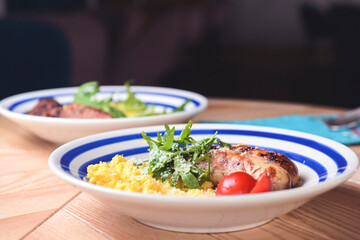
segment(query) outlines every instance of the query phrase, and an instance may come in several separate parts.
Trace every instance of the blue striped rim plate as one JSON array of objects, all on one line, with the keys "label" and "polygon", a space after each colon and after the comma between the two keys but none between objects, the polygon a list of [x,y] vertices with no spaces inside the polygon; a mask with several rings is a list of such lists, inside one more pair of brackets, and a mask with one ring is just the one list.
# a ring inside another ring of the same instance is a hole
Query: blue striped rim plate
[{"label": "blue striped rim plate", "polygon": [[[62,144],[71,140],[89,135],[106,131],[116,130],[126,128],[167,123],[179,123],[187,121],[203,111],[207,107],[208,103],[207,99],[203,96],[193,92],[177,89],[158,87],[136,86],[130,87],[137,97],[148,104],[154,105],[157,111],[170,110],[179,107],[187,98],[191,99],[184,111],[170,114],[153,116],[124,118],[108,119],[72,119],[32,116],[26,114],[37,104],[40,99],[48,97],[52,97],[62,104],[68,104],[73,102],[73,97],[77,90],[77,87],[53,89],[36,91],[16,95],[3,99],[0,103],[0,113],[27,129],[36,135],[46,140]],[[125,86],[102,86],[98,95],[99,98],[104,98],[112,95],[117,100],[122,100],[127,97]]]},{"label": "blue striped rim plate", "polygon": [[[145,131],[149,136],[156,137],[156,132],[164,132],[164,126],[156,126],[127,129],[94,135],[73,141],[60,147],[53,152],[49,159],[49,165],[53,172],[64,180],[91,194],[116,209],[149,225],[170,230],[190,232],[219,232],[243,229],[259,225],[298,207],[314,197],[335,187],[351,177],[358,167],[359,163],[358,158],[354,152],[347,147],[331,140],[305,133],[275,128],[242,125],[222,124],[194,124],[192,131],[192,137],[199,139],[212,135],[216,132],[223,141],[231,143],[241,143],[285,154],[297,165],[302,185],[292,189],[260,194],[205,198],[187,197],[170,197],[126,192],[93,185],[82,180],[85,175],[87,166],[102,161],[110,161],[114,155],[121,154],[128,158],[143,158],[147,156],[148,144],[142,139],[141,131]],[[206,226],[185,216],[182,212],[206,215],[197,217],[202,221],[209,222]],[[174,125],[177,129],[175,134],[179,134],[185,125]],[[169,217],[158,212],[169,211]],[[166,220],[155,220],[155,216]],[[134,209],[142,209],[142,214]],[[191,221],[192,225],[184,224]],[[211,216],[213,221],[207,220]],[[252,212],[250,218],[250,208]]]}]

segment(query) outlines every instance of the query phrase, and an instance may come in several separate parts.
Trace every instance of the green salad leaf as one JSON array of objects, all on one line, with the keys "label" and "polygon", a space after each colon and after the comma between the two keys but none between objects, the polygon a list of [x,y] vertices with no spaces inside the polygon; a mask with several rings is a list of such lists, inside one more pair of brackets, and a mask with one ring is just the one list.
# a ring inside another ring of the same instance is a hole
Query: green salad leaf
[{"label": "green salad leaf", "polygon": [[131,91],[129,83],[125,83],[124,85],[126,88],[128,96],[127,99],[123,102],[124,104],[125,109],[129,111],[144,111],[147,109],[147,105],[142,101],[136,97],[134,93]]},{"label": "green salad leaf", "polygon": [[131,90],[129,82],[124,84],[127,92],[127,98],[120,104],[123,104],[123,108],[120,109],[110,104],[114,102],[114,100],[112,95],[107,98],[99,100],[96,96],[99,93],[100,87],[96,81],[91,81],[93,82],[88,82],[81,85],[78,90],[74,97],[74,102],[80,104],[98,109],[110,114],[115,118],[119,118],[126,117],[126,112],[136,112],[135,116],[139,117],[148,116],[159,115],[177,112],[184,111],[185,107],[192,99],[187,99],[182,105],[175,109],[169,112],[165,110],[162,112],[155,112],[155,105],[148,105],[138,98],[135,95]]},{"label": "green salad leaf", "polygon": [[100,100],[96,99],[96,95],[99,91],[99,86],[97,82],[93,81],[94,82],[88,82],[80,86],[78,91],[77,92],[74,97],[74,102],[80,104],[102,110],[103,111],[110,114],[115,118],[125,117],[125,114],[120,110],[116,108],[111,106],[110,104],[113,100],[111,96],[105,99]]},{"label": "green salad leaf", "polygon": [[182,105],[172,111],[175,112],[179,112],[184,111],[186,105],[190,102],[191,102],[191,99],[187,99]]},{"label": "green salad leaf", "polygon": [[[224,142],[216,137],[217,132],[211,137],[199,140],[193,139],[190,135],[193,122],[189,121],[178,137],[175,137],[175,127],[171,128],[165,123],[165,132],[162,134],[157,132],[157,140],[153,139],[144,132],[142,132],[142,136],[148,143],[150,152],[149,157],[141,162],[145,167],[146,174],[153,174],[154,177],[163,181],[169,179],[171,186],[177,185],[180,179],[181,179],[186,186],[191,189],[200,187],[205,181],[210,180],[210,157],[208,152],[212,146],[216,143],[223,147],[224,146],[230,146],[230,144]],[[208,168],[205,170],[196,166],[196,163],[204,160],[208,161]]]}]

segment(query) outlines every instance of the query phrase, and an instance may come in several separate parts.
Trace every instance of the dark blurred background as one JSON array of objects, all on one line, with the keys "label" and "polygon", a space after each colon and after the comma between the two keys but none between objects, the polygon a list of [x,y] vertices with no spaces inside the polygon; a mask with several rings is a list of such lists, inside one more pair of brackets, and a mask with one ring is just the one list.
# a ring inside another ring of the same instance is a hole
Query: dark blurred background
[{"label": "dark blurred background", "polygon": [[88,81],[96,80],[105,85],[122,84],[129,79],[134,79],[133,85],[167,86],[195,91],[210,97],[219,97],[299,102],[351,108],[360,106],[360,1],[333,0],[329,1],[313,0],[214,0],[210,1],[198,0],[102,0],[0,0],[0,98],[26,91],[58,87],[75,86]]}]

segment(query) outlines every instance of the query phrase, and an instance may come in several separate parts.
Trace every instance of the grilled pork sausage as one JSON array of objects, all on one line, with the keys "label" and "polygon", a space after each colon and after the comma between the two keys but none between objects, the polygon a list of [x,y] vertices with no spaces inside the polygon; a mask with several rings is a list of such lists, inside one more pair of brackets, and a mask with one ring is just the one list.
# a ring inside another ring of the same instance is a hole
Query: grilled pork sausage
[{"label": "grilled pork sausage", "polygon": [[[263,173],[266,173],[272,180],[274,190],[278,190],[290,188],[296,185],[299,179],[297,166],[288,158],[281,154],[264,150],[241,144],[236,144],[229,147],[221,147],[215,146],[209,151],[211,163],[210,169],[211,173],[210,179],[214,185],[217,185],[223,177],[231,173],[240,171],[241,172],[245,172],[251,175],[256,179]],[[205,160],[196,164],[197,166],[204,169],[207,169],[208,165],[207,161]]]}]

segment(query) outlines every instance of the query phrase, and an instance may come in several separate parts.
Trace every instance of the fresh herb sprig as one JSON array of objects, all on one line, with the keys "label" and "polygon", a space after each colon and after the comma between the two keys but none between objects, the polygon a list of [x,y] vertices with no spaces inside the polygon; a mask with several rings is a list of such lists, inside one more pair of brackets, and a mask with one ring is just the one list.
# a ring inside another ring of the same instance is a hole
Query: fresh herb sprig
[{"label": "fresh herb sprig", "polygon": [[[210,160],[209,151],[215,142],[221,146],[219,147],[230,146],[229,144],[222,141],[216,137],[217,131],[213,136],[198,141],[192,138],[190,135],[193,122],[191,120],[181,132],[179,136],[175,138],[175,127],[171,128],[166,124],[164,124],[166,132],[162,134],[158,132],[157,137],[157,141],[146,135],[146,133],[142,131],[142,137],[146,140],[150,147],[149,150],[150,151],[149,158],[142,162],[145,166],[146,174],[153,174],[154,177],[163,181],[170,179],[171,186],[177,185],[180,179],[189,189],[199,188],[205,181],[210,180]],[[207,169],[205,170],[196,166],[196,163],[205,160],[207,161],[208,165]]]},{"label": "fresh herb sprig", "polygon": [[125,83],[124,85],[126,88],[128,96],[126,100],[124,102],[123,100],[124,107],[126,110],[131,111],[140,111],[142,112],[146,110],[147,109],[147,105],[142,101],[136,97],[134,93],[131,91],[129,83]]},{"label": "fresh herb sprig", "polygon": [[182,105],[172,111],[173,113],[178,112],[184,111],[185,108],[188,103],[191,102],[191,99],[187,99]]},{"label": "fresh herb sprig", "polygon": [[148,105],[141,100],[135,96],[135,94],[131,91],[129,82],[124,84],[127,92],[127,98],[120,103],[123,104],[123,109],[120,109],[111,104],[114,100],[112,95],[107,98],[100,100],[96,98],[97,93],[98,94],[100,87],[96,81],[91,81],[93,82],[88,82],[81,85],[78,90],[74,97],[74,102],[80,104],[98,109],[110,114],[115,118],[119,118],[126,117],[126,114],[123,112],[136,112],[136,117],[150,116],[159,115],[178,112],[184,111],[185,107],[192,99],[187,99],[182,105],[175,109],[168,113],[165,108],[163,112],[155,112],[155,105]]},{"label": "fresh herb sprig", "polygon": [[92,81],[81,85],[78,90],[74,97],[74,102],[98,109],[99,109],[107,113],[111,114],[114,118],[125,117],[125,114],[120,110],[116,108],[111,106],[110,104],[113,100],[111,96],[105,99],[100,100],[96,99],[96,95],[99,91],[99,86],[97,82],[96,81]]}]

